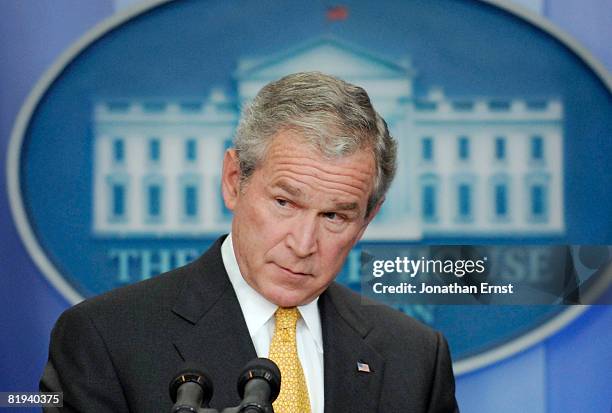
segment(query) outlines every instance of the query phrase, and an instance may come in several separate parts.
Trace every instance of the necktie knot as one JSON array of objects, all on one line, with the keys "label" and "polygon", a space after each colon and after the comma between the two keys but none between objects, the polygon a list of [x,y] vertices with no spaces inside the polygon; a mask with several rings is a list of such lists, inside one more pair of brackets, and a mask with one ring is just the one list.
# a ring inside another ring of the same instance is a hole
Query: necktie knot
[{"label": "necktie knot", "polygon": [[299,314],[297,307],[279,307],[275,314],[275,318],[276,328],[285,329],[291,329],[295,330]]}]

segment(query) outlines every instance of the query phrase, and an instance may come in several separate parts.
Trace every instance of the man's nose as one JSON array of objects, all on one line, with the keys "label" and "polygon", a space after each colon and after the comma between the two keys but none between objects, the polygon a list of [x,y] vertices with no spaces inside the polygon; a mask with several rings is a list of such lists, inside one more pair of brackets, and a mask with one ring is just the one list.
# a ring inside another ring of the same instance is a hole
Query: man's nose
[{"label": "man's nose", "polygon": [[309,217],[303,216],[294,221],[287,237],[287,243],[289,247],[298,257],[303,258],[307,257],[316,252],[318,240],[317,233],[317,222],[316,217]]}]

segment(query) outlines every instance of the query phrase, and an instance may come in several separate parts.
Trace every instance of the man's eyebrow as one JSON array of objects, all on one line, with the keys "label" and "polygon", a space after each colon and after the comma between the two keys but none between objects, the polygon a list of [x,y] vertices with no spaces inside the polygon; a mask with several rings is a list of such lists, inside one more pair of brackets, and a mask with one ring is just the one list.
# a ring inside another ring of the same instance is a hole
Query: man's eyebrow
[{"label": "man's eyebrow", "polygon": [[277,181],[276,186],[293,196],[298,197],[302,194],[300,189],[290,185],[290,184],[284,181]]},{"label": "man's eyebrow", "polygon": [[[293,186],[284,180],[279,180],[275,185],[286,192],[295,197],[299,197],[302,195],[302,191],[298,188]],[[357,202],[338,202],[340,203],[335,203],[332,209],[337,210],[347,211],[351,211],[358,210],[359,206]]]},{"label": "man's eyebrow", "polygon": [[355,202],[346,202],[342,203],[339,203],[335,204],[335,208],[333,209],[342,210],[354,210],[358,209],[358,204]]}]

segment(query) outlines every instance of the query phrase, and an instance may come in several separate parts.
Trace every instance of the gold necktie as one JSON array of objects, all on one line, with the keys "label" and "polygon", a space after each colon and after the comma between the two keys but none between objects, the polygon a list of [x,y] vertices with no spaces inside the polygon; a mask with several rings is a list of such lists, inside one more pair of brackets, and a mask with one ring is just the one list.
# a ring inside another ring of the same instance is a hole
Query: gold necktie
[{"label": "gold necktie", "polygon": [[269,358],[275,362],[279,367],[281,371],[281,391],[273,406],[275,413],[310,413],[310,403],[304,373],[298,357],[296,337],[296,326],[299,316],[299,312],[296,307],[286,308],[279,307],[275,314],[275,330],[270,347]]}]

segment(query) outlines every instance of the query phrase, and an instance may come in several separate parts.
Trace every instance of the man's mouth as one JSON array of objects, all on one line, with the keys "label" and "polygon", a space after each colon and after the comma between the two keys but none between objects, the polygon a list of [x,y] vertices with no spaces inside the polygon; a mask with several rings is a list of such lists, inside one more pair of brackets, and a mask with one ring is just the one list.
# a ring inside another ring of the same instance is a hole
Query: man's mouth
[{"label": "man's mouth", "polygon": [[301,276],[309,276],[312,274],[303,272],[297,271],[295,271],[291,269],[278,264],[276,264],[279,268],[292,275]]}]

